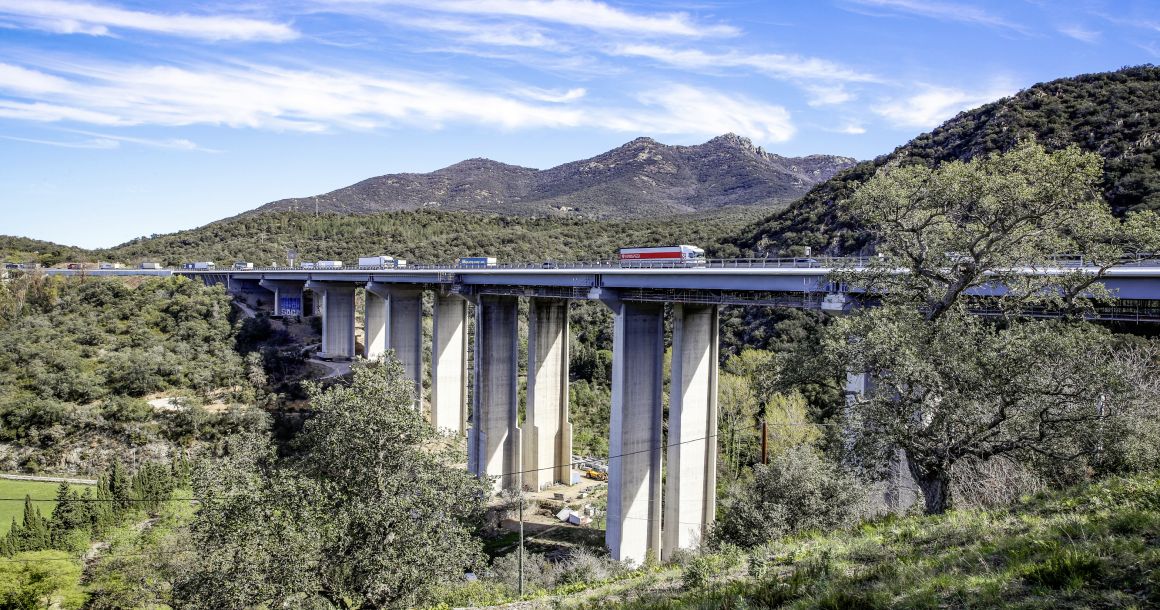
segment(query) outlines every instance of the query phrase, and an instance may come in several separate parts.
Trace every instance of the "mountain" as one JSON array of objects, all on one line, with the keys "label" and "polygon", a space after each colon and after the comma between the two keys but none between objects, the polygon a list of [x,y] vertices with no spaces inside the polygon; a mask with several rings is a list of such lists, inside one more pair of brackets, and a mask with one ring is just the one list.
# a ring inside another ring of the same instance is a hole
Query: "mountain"
[{"label": "mountain", "polygon": [[936,164],[953,160],[966,160],[989,153],[1006,151],[1023,139],[1034,138],[1049,150],[1057,150],[1073,144],[1104,157],[1103,194],[1117,215],[1131,210],[1160,209],[1160,67],[1145,65],[1105,73],[1089,74],[1037,84],[1015,95],[960,114],[929,133],[923,134],[887,155],[850,167],[814,188],[801,199],[742,232],[732,240],[739,250],[762,255],[789,253],[793,247],[811,246],[815,253],[843,254],[857,252],[868,247],[868,234],[842,214],[836,203],[849,196],[858,185],[872,177],[875,171],[888,162]]},{"label": "mountain", "polygon": [[697,146],[670,146],[642,137],[601,155],[543,170],[510,165],[486,159],[470,159],[430,173],[410,173],[381,175],[323,195],[274,201],[245,214],[279,211],[361,214],[420,209],[484,212],[516,216],[561,216],[604,219],[628,219],[720,210],[725,207],[785,204],[799,197],[814,185],[855,164],[854,158],[825,155],[784,157],[764,151],[745,138],[727,133]]}]

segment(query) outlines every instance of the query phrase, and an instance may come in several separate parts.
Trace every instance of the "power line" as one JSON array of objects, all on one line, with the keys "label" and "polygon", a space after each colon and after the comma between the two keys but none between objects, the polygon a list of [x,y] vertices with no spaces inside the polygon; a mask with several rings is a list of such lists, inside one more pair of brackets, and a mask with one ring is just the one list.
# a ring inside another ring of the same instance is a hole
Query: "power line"
[{"label": "power line", "polygon": [[[669,444],[619,454],[602,458],[575,461],[539,468],[498,473],[490,476],[509,476],[556,469],[565,466],[572,467],[594,461],[607,461],[669,448],[719,437],[720,433]],[[81,498],[70,498],[69,501],[90,502],[121,502],[144,503],[174,501],[207,501],[207,498],[188,497],[145,499],[132,498],[124,499]],[[839,426],[842,424],[828,423],[786,422],[768,424],[783,427],[830,426]],[[54,502],[57,498],[28,498],[34,502]],[[2,497],[0,501],[25,501],[26,498],[18,498]]]}]

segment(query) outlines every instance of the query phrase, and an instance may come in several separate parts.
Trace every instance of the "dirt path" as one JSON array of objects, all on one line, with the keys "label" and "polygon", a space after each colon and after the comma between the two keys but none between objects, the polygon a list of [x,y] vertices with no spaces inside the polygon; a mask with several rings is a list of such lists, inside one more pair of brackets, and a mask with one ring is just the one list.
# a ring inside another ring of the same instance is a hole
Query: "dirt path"
[{"label": "dirt path", "polygon": [[307,362],[325,367],[330,372],[316,379],[327,379],[334,378],[346,375],[351,372],[351,363],[341,361],[335,362],[323,360],[315,358],[310,358]]},{"label": "dirt path", "polygon": [[60,477],[33,475],[0,474],[0,479],[43,482],[53,482],[58,483],[63,482],[67,482],[71,484],[92,485],[96,485],[99,481],[91,479],[87,479]]}]

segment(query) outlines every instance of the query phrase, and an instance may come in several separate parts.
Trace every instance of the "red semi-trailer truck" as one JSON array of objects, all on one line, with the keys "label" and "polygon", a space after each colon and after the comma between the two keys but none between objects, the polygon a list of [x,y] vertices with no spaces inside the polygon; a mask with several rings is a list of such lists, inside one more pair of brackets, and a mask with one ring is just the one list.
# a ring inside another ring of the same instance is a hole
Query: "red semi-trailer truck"
[{"label": "red semi-trailer truck", "polygon": [[680,245],[676,246],[639,248],[623,248],[619,250],[621,266],[634,266],[667,265],[671,264],[689,266],[703,265],[705,261],[705,255],[704,250],[698,247],[689,245]]}]

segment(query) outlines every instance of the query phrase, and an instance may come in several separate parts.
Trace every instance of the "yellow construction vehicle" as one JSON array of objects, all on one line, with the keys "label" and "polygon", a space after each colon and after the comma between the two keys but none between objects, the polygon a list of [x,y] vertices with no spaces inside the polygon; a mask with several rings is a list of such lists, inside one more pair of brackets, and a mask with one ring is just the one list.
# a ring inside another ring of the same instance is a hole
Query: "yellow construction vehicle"
[{"label": "yellow construction vehicle", "polygon": [[607,472],[604,472],[593,469],[590,469],[585,472],[585,476],[591,479],[599,481],[607,481]]}]

